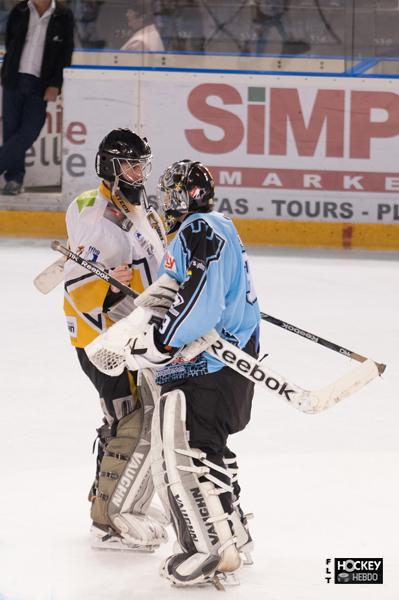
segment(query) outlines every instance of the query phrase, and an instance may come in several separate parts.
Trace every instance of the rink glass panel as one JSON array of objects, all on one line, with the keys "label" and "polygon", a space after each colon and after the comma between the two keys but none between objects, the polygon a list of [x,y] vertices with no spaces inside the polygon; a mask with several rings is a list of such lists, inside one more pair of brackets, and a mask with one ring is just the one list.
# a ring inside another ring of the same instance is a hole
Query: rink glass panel
[{"label": "rink glass panel", "polygon": [[[399,51],[396,33],[399,27],[399,5],[397,0],[66,0],[65,4],[72,9],[76,20],[75,38],[76,50],[74,64],[192,68],[233,69],[259,71],[338,73],[361,75],[395,75],[399,73]],[[148,53],[123,51],[121,56],[118,51],[133,34],[132,23],[139,27],[141,14],[145,24],[152,23],[158,31],[164,47],[164,52]],[[6,22],[9,11],[17,2],[13,0],[2,0],[0,4],[0,43],[4,43]],[[129,18],[134,10],[136,19]]]}]

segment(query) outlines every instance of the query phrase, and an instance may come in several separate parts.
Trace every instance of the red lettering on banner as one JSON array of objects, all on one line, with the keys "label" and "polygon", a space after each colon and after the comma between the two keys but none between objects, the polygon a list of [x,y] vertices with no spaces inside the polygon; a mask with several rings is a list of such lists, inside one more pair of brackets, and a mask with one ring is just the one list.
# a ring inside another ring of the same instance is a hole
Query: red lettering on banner
[{"label": "red lettering on banner", "polygon": [[[386,138],[393,137],[399,134],[399,96],[392,92],[367,92],[353,91],[351,95],[351,114],[350,137],[350,158],[370,158],[371,142],[372,138]],[[371,121],[371,109],[382,109],[386,111],[388,117],[383,121]]]},{"label": "red lettering on banner", "polygon": [[265,104],[248,104],[248,123],[247,146],[247,154],[263,155],[265,151]]},{"label": "red lettering on banner", "polygon": [[[371,154],[371,143],[373,139],[392,138],[399,135],[399,94],[392,92],[336,90],[332,89],[322,89],[317,91],[310,112],[302,110],[308,103],[295,88],[269,88],[270,101],[258,103],[250,101],[247,104],[247,113],[244,121],[233,112],[210,103],[215,96],[222,105],[242,106],[245,101],[237,89],[229,84],[201,84],[192,89],[188,97],[188,109],[195,118],[204,123],[218,128],[221,132],[220,139],[212,139],[204,127],[185,130],[186,139],[195,150],[210,154],[222,154],[232,152],[240,147],[245,137],[247,154],[264,156],[267,152],[265,148],[266,130],[266,110],[269,110],[268,120],[269,126],[269,145],[268,152],[270,156],[286,156],[288,152],[288,135],[291,130],[298,156],[313,157],[323,136],[325,147],[321,155],[330,158],[344,158],[345,138],[345,118],[348,122],[348,143],[350,159],[369,159]],[[373,110],[385,111],[387,117],[379,120],[373,114]],[[350,114],[345,113],[345,93],[350,96]],[[67,128],[67,137],[73,138],[78,133]],[[308,187],[317,187],[317,182],[309,180]],[[69,139],[74,143],[83,143],[73,139]]]},{"label": "red lettering on banner", "polygon": [[85,143],[85,137],[83,137],[87,135],[87,130],[85,124],[81,122],[74,121],[68,124],[66,131],[66,138],[70,143],[80,145]]},{"label": "red lettering on banner", "polygon": [[218,140],[209,139],[205,134],[203,129],[186,129],[185,134],[188,141],[195,150],[206,153],[217,154],[230,152],[236,149],[242,142],[244,135],[244,127],[240,118],[231,112],[211,105],[207,103],[209,96],[217,96],[222,100],[223,104],[238,105],[242,104],[242,99],[240,94],[235,87],[225,84],[201,84],[192,90],[188,98],[188,107],[193,116],[202,121],[220,128],[223,132],[223,137]]},{"label": "red lettering on banner", "polygon": [[270,155],[287,155],[287,135],[288,125],[290,123],[299,156],[314,156],[323,127],[326,126],[326,157],[344,157],[344,110],[345,94],[343,90],[318,90],[308,125],[305,122],[298,90],[289,88],[272,88],[270,106],[270,132],[269,151]]},{"label": "red lettering on banner", "polygon": [[399,173],[379,172],[359,172],[291,169],[273,169],[242,167],[224,167],[207,165],[215,178],[216,185],[222,187],[236,187],[253,188],[309,190],[313,188],[318,190],[333,191],[368,192],[380,193],[391,192],[397,193],[399,189]]}]

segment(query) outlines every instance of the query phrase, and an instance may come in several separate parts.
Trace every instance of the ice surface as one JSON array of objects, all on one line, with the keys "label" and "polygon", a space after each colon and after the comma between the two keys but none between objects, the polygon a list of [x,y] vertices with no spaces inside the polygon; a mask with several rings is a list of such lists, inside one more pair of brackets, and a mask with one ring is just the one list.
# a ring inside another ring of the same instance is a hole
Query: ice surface
[{"label": "ice surface", "polygon": [[[245,431],[231,438],[231,446],[239,455],[243,507],[256,515],[250,526],[256,542],[255,565],[240,570],[241,587],[228,589],[229,599],[248,600],[399,600],[399,473],[398,322],[399,272],[398,255],[372,253],[256,250],[248,251],[262,310],[388,365],[385,376],[321,415],[303,415],[282,401],[257,389],[251,423]],[[1,391],[0,600],[117,600],[214,598],[221,593],[213,589],[174,590],[158,574],[159,561],[170,553],[171,544],[152,555],[94,552],[89,547],[89,505],[86,499],[95,466],[91,447],[101,416],[96,393],[80,369],[68,337],[62,310],[62,286],[44,297],[31,284],[37,273],[56,258],[47,241],[0,240],[1,305],[2,309]],[[269,365],[306,388],[323,385],[358,364],[266,323],[262,325],[263,352],[270,352]],[[384,557],[384,585],[337,585],[325,583],[325,559],[331,557]]]}]

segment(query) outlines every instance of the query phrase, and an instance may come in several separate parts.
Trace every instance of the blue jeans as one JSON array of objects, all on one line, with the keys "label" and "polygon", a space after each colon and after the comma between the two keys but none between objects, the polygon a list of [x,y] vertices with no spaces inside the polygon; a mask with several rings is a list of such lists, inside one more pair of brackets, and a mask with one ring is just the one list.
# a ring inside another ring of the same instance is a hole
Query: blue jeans
[{"label": "blue jeans", "polygon": [[22,184],[24,179],[25,171],[25,154],[38,137],[45,122],[47,104],[44,100],[42,87],[38,78],[28,74],[19,74],[16,88],[3,88],[3,144],[0,148],[0,174],[5,173],[6,181],[12,180]]}]

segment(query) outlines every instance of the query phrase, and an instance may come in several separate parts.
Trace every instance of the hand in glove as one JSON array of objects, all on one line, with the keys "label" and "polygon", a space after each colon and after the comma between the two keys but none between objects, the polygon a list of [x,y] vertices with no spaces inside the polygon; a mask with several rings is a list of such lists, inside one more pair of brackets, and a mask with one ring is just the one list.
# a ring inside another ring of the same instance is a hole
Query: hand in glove
[{"label": "hand in glove", "polygon": [[164,274],[139,295],[135,300],[135,305],[151,311],[151,313],[162,318],[163,318],[175,299],[177,291],[179,287],[179,283],[167,274]]},{"label": "hand in glove", "polygon": [[155,341],[156,331],[155,325],[151,323],[145,331],[130,339],[124,348],[125,361],[128,369],[135,371],[146,368],[160,368],[172,361],[176,349],[171,349],[172,353],[161,351]]}]

